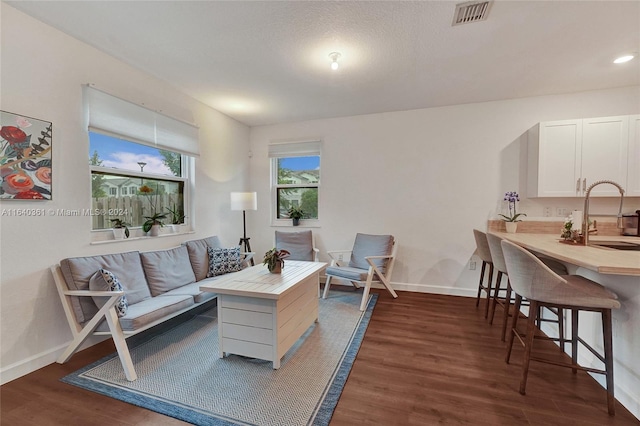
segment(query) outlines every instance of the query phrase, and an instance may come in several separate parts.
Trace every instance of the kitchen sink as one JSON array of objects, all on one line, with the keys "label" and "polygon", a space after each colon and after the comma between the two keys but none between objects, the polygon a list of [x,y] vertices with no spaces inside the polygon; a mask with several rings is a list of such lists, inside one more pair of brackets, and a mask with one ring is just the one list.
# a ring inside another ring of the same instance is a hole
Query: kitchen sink
[{"label": "kitchen sink", "polygon": [[588,245],[595,247],[605,248],[619,250],[623,250],[640,251],[640,244],[636,243],[619,241],[598,241],[596,242],[592,242]]}]

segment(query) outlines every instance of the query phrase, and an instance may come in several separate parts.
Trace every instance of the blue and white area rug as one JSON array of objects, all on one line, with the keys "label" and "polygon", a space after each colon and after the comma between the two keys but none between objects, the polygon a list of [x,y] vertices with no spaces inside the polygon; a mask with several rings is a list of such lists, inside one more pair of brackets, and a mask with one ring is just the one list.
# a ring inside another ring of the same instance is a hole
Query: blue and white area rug
[{"label": "blue and white area rug", "polygon": [[271,362],[231,355],[223,359],[219,358],[216,310],[212,309],[142,343],[130,350],[138,377],[134,382],[127,381],[116,353],[65,377],[62,381],[197,425],[328,425],[358,351],[378,295],[371,295],[366,312],[359,312],[360,293],[331,292],[327,299],[320,299],[319,323],[314,324],[284,356],[279,370],[273,370]]}]

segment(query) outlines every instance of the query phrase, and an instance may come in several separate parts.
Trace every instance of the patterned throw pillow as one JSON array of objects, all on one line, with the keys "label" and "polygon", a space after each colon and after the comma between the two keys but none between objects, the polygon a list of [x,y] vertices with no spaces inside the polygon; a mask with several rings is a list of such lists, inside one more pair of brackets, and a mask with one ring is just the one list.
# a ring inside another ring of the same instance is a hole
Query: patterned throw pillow
[{"label": "patterned throw pillow", "polygon": [[209,258],[209,267],[207,277],[211,277],[226,274],[226,273],[240,271],[242,268],[242,264],[239,247],[229,248],[217,248],[207,247]]},{"label": "patterned throw pillow", "polygon": [[[123,291],[123,287],[115,275],[110,271],[100,268],[91,278],[89,284],[90,290],[95,291]],[[115,307],[118,317],[122,317],[126,315],[128,307],[128,303],[125,294],[116,302]],[[95,303],[100,309],[106,302],[106,297],[92,297]]]}]

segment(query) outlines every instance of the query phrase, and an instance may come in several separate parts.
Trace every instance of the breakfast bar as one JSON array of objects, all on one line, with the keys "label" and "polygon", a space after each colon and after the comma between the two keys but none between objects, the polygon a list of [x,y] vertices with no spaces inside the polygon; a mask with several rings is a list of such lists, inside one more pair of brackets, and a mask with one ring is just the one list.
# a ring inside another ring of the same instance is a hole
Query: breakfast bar
[{"label": "breakfast bar", "polygon": [[640,237],[591,236],[590,240],[593,245],[587,246],[561,242],[559,236],[555,234],[521,233],[492,232],[495,234],[527,249],[570,264],[603,274],[640,276],[640,251],[625,250],[596,246],[600,242],[626,242],[640,244]]}]

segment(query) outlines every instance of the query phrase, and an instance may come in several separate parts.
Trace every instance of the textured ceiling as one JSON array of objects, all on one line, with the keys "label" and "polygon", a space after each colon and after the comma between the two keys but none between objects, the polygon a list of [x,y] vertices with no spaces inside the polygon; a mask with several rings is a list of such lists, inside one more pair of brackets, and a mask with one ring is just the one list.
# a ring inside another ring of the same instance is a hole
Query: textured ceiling
[{"label": "textured ceiling", "polygon": [[[185,93],[250,126],[257,125],[420,108],[626,86],[640,84],[640,60],[617,66],[611,61],[624,52],[638,52],[640,45],[640,1],[495,1],[486,21],[451,27],[456,2],[444,1],[341,2],[287,1],[283,2],[205,1],[68,1],[10,1],[6,3],[139,69],[163,79]],[[339,71],[331,72],[329,54],[334,51],[342,52]]]}]

